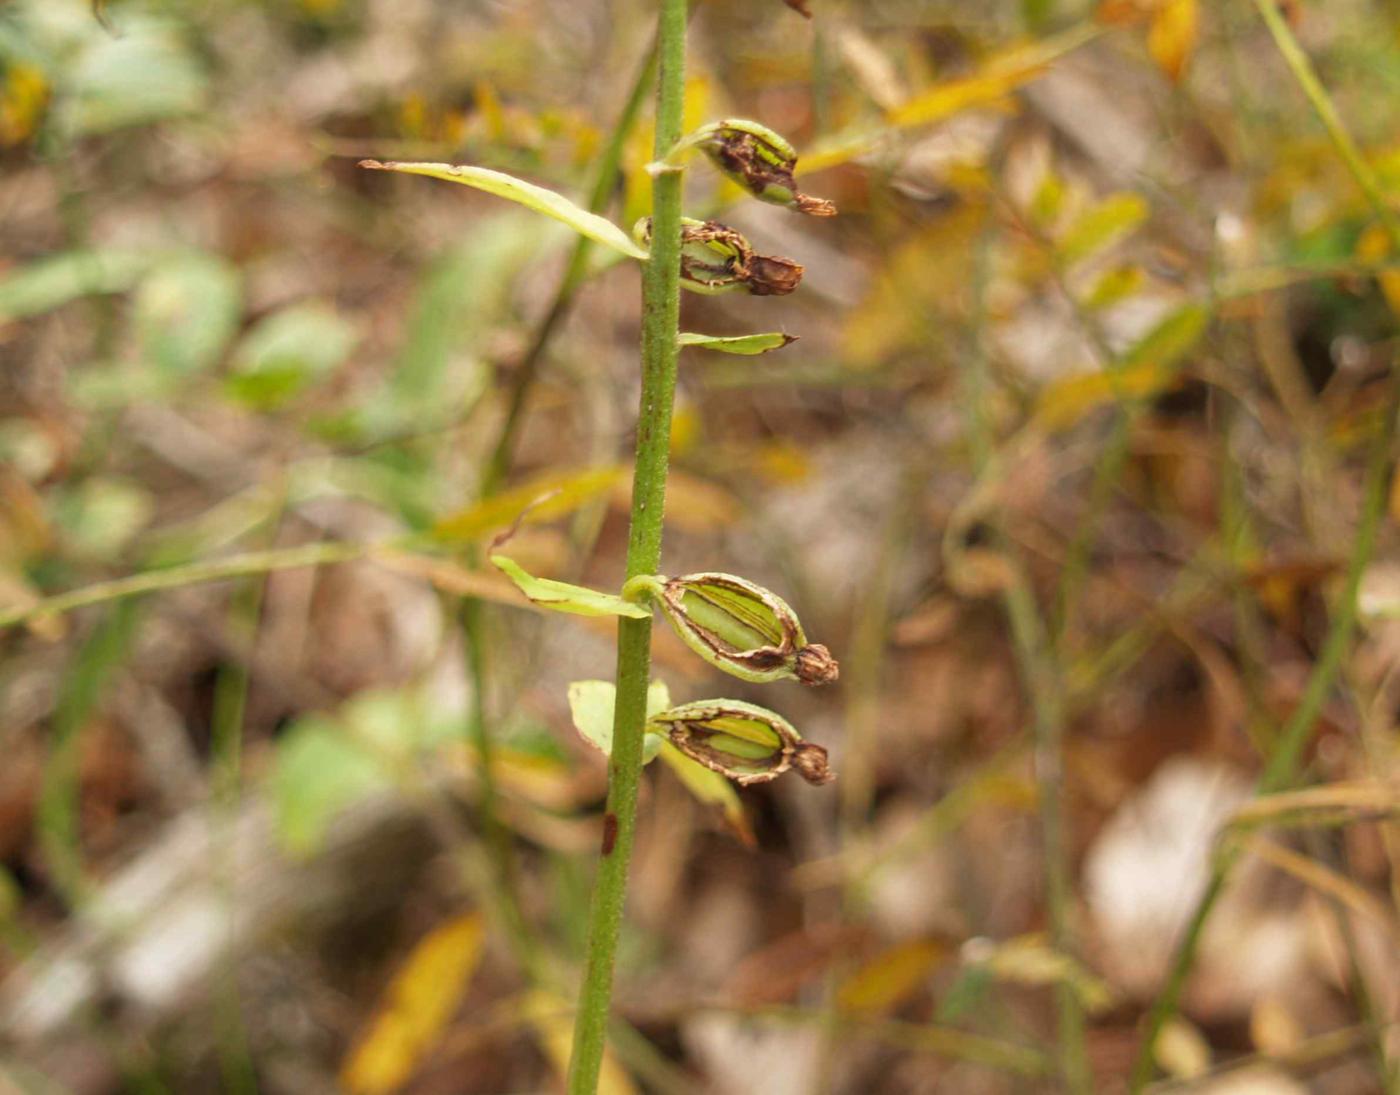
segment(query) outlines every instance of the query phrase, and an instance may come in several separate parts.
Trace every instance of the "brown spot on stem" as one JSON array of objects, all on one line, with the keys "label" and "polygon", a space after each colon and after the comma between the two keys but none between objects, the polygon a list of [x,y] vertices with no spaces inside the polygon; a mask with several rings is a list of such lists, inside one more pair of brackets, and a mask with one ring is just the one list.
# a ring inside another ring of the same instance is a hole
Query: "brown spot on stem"
[{"label": "brown spot on stem", "polygon": [[618,834],[618,820],[614,813],[609,812],[604,814],[603,823],[603,831],[601,849],[602,856],[607,857],[613,852]]}]

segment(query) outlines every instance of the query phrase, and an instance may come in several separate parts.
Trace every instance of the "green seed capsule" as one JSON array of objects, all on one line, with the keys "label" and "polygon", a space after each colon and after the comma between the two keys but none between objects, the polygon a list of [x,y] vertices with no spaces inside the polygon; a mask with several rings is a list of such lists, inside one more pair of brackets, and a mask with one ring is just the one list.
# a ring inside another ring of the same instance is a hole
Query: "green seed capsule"
[{"label": "green seed capsule", "polygon": [[828,683],[838,678],[839,666],[825,646],[808,643],[795,611],[778,595],[741,577],[722,573],[702,573],[652,581],[649,591],[681,639],[707,662],[735,676],[759,683],[788,678],[812,685]]},{"label": "green seed capsule", "polygon": [[648,720],[648,730],[666,735],[673,746],[691,759],[743,785],[771,781],[789,769],[796,769],[809,783],[824,784],[835,778],[829,770],[825,748],[803,740],[794,727],[779,715],[765,708],[735,700],[719,699],[689,703],[656,714]]}]

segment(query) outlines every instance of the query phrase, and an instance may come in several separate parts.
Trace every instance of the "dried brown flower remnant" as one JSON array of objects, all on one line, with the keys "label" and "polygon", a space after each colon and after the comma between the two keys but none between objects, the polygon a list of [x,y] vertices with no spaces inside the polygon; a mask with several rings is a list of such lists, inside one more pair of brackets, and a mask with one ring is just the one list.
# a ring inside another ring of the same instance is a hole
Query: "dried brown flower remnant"
[{"label": "dried brown flower remnant", "polygon": [[[682,218],[681,285],[692,291],[713,294],[741,288],[756,296],[785,295],[795,290],[802,279],[804,267],[793,260],[780,257],[757,255],[741,233],[719,222]],[[651,220],[645,217],[634,230],[634,236],[645,245],[650,244]]]},{"label": "dried brown flower remnant", "polygon": [[749,262],[742,279],[750,294],[757,296],[786,295],[796,290],[804,274],[804,267],[793,260],[779,257],[754,255]]},{"label": "dried brown flower remnant", "polygon": [[799,650],[796,656],[795,668],[798,680],[805,684],[816,685],[831,683],[839,678],[839,664],[824,644],[811,644]]}]

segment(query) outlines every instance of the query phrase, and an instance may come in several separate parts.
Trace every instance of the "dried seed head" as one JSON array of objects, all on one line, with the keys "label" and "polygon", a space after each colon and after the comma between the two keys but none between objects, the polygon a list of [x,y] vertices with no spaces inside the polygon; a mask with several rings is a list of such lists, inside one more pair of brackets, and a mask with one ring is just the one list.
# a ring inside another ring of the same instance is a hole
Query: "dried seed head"
[{"label": "dried seed head", "polygon": [[[757,255],[741,233],[718,222],[682,218],[681,284],[690,291],[713,294],[744,288],[754,296],[785,295],[795,290],[800,282],[804,271],[802,265],[790,259]],[[644,218],[634,227],[633,235],[642,246],[649,246],[651,237],[651,218]]]},{"label": "dried seed head", "polygon": [[836,679],[839,667],[825,646],[808,644],[797,615],[784,600],[765,588],[740,577],[722,573],[701,573],[656,581],[649,591],[681,639],[706,661],[732,675],[757,683],[792,677],[807,684],[822,684]]},{"label": "dried seed head", "polygon": [[726,120],[703,127],[692,139],[704,151],[720,170],[759,200],[788,207],[809,215],[832,216],[838,211],[831,201],[798,192],[794,177],[798,157],[791,145],[774,131],[749,120]]},{"label": "dried seed head", "polygon": [[839,678],[839,664],[823,644],[811,644],[797,651],[795,669],[798,680],[807,685],[818,685],[830,683]]},{"label": "dried seed head", "polygon": [[815,785],[820,785],[832,782],[836,775],[829,769],[827,750],[813,743],[801,742],[794,749],[792,765],[806,781]]},{"label": "dried seed head", "polygon": [[754,255],[749,263],[745,282],[750,294],[758,296],[785,295],[795,291],[804,273],[804,267],[791,259]]},{"label": "dried seed head", "polygon": [[674,747],[698,763],[743,785],[770,781],[792,768],[814,785],[830,782],[834,777],[828,767],[825,749],[803,740],[793,726],[773,711],[737,700],[719,699],[685,704],[650,717],[647,729],[666,735]]}]

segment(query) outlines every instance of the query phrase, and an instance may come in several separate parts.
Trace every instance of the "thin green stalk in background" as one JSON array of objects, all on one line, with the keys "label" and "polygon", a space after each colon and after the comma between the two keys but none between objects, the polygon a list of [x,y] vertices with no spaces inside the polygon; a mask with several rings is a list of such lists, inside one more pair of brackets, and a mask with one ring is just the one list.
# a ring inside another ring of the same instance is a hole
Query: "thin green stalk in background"
[{"label": "thin green stalk in background", "polygon": [[[507,399],[507,410],[481,484],[480,495],[486,498],[497,492],[509,473],[524,408],[537,376],[544,352],[558,327],[571,311],[577,292],[587,278],[587,263],[593,244],[587,237],[579,235],[556,293],[517,369]],[[602,213],[617,186],[622,156],[653,78],[657,47],[654,41],[637,72],[628,96],[597,166],[597,171],[586,207],[591,213]]]},{"label": "thin green stalk in background", "polygon": [[[519,901],[517,875],[511,835],[500,819],[493,736],[489,730],[486,697],[489,675],[485,657],[491,646],[485,605],[476,597],[463,598],[458,614],[466,649],[467,671],[474,687],[468,737],[477,754],[478,792],[477,817],[494,864],[495,903],[506,922],[504,926],[516,958],[532,981],[539,981],[539,958]],[[485,499],[496,495],[509,475],[523,413],[551,339],[572,308],[577,292],[586,279],[591,240],[579,235],[553,299],[516,370],[507,399],[507,409],[481,478],[478,497]],[[651,81],[655,60],[655,42],[640,66],[627,99],[600,160],[587,206],[590,212],[601,213],[617,185],[622,154]]]},{"label": "thin green stalk in background", "polygon": [[[1069,955],[1073,951],[1072,900],[1063,811],[1063,739],[1066,719],[1062,683],[1056,655],[1023,564],[999,525],[994,536],[1012,572],[1002,598],[1010,624],[1018,668],[1032,707],[1032,741],[1042,829],[1046,907],[1050,942],[1056,949]],[[974,282],[974,347],[962,359],[962,400],[976,478],[980,479],[997,457],[987,416],[987,362],[983,328],[985,321],[985,295],[991,230],[989,226],[978,245]],[[1075,985],[1065,979],[1056,985],[1058,1068],[1064,1091],[1086,1094],[1092,1090],[1092,1077],[1087,1060],[1084,1010]]]},{"label": "thin green stalk in background", "polygon": [[[1400,376],[1392,362],[1391,390],[1369,454],[1362,511],[1348,565],[1344,589],[1335,607],[1328,634],[1300,702],[1278,736],[1259,782],[1257,793],[1266,794],[1287,787],[1296,777],[1298,760],[1337,677],[1355,627],[1359,584],[1371,557],[1385,505],[1389,467],[1395,438]],[[1400,221],[1388,205],[1373,172],[1365,163],[1311,64],[1273,0],[1253,0],[1290,71],[1319,118],[1338,153],[1392,239],[1393,246],[1400,250]],[[1189,921],[1162,990],[1148,1014],[1143,1038],[1132,1074],[1130,1091],[1140,1092],[1153,1076],[1156,1041],[1176,1009],[1209,917],[1223,891],[1226,878],[1239,853],[1229,850],[1217,856],[1206,888]]]},{"label": "thin green stalk in background", "polygon": [[83,732],[113,674],[128,654],[139,613],[138,606],[128,601],[103,614],[81,646],[64,675],[51,721],[48,757],[44,768],[37,809],[38,833],[50,884],[69,906],[77,909],[88,892],[88,880],[81,847],[80,774]]},{"label": "thin green stalk in background", "polygon": [[238,978],[240,964],[237,949],[236,910],[238,894],[237,821],[241,788],[243,741],[251,665],[266,586],[266,574],[248,582],[232,595],[227,615],[229,630],[249,657],[232,659],[220,669],[215,683],[210,724],[211,777],[210,798],[212,863],[225,904],[224,923],[228,944],[219,963],[214,993],[215,1038],[224,1091],[237,1095],[258,1091],[256,1070],[249,1045]]},{"label": "thin green stalk in background", "polygon": [[[651,620],[623,619],[618,622],[617,692],[602,849],[591,908],[586,967],[580,993],[568,1082],[569,1095],[591,1095],[596,1088],[604,1050],[616,951],[633,840],[650,667]],[[642,380],[627,561],[627,578],[659,571],[678,343],[682,174],[664,171],[653,180],[652,249],[643,277]],[[681,136],[685,58],[686,0],[660,0],[655,157],[661,161]]]},{"label": "thin green stalk in background", "polygon": [[1285,62],[1326,130],[1330,140],[1392,239],[1394,246],[1400,249],[1400,219],[1390,207],[1373,172],[1362,158],[1355,143],[1286,20],[1278,8],[1276,0],[1254,0],[1255,5],[1272,36]]},{"label": "thin green stalk in background", "polygon": [[[1400,400],[1400,370],[1392,369],[1389,395],[1369,453],[1362,509],[1343,589],[1335,605],[1329,631],[1299,703],[1277,737],[1255,792],[1262,795],[1280,791],[1295,781],[1302,750],[1310,738],[1321,709],[1340,672],[1342,661],[1349,649],[1357,618],[1357,596],[1363,575],[1371,559],[1386,502]],[[1163,1027],[1176,1011],[1182,989],[1192,967],[1207,922],[1224,889],[1229,872],[1242,854],[1234,843],[1217,854],[1207,886],[1188,923],[1164,985],[1147,1017],[1145,1031],[1132,1075],[1130,1090],[1139,1093],[1153,1077],[1155,1045]]]}]

